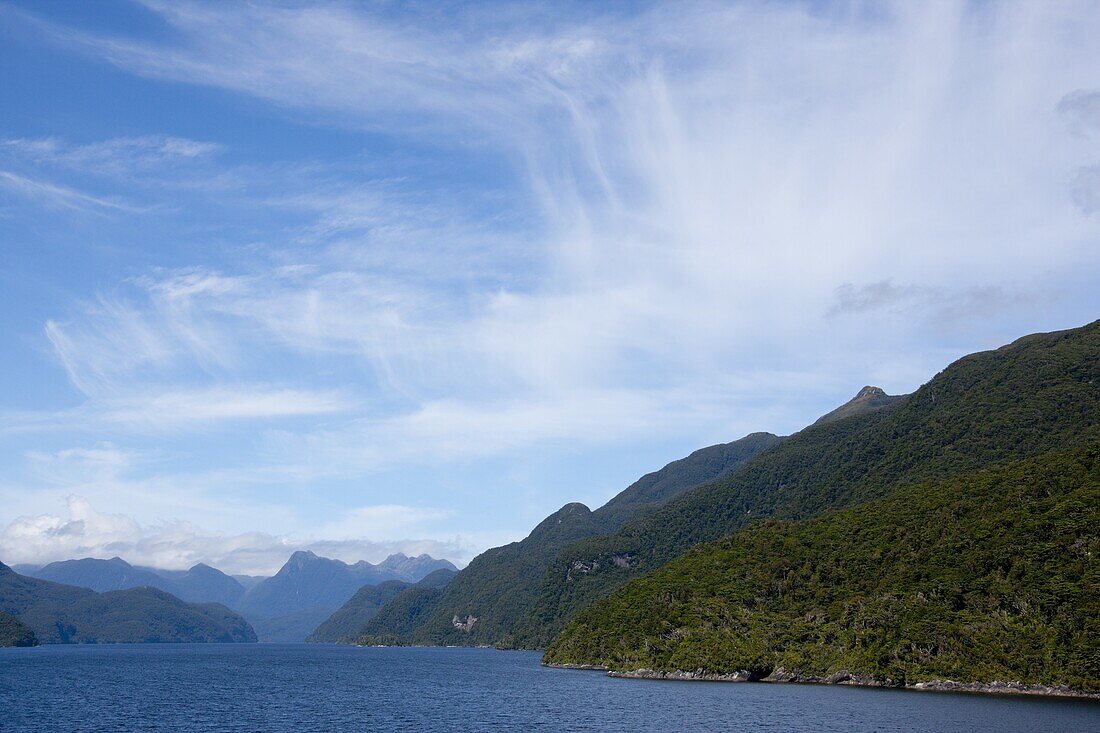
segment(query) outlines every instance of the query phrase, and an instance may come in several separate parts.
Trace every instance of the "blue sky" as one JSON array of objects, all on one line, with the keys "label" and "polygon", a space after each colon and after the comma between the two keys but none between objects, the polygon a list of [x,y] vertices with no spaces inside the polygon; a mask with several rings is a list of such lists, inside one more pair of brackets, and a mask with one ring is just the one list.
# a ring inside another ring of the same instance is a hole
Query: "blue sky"
[{"label": "blue sky", "polygon": [[206,560],[231,571],[272,572],[298,546],[353,561],[422,550],[463,563],[482,549],[521,537],[542,518],[570,500],[598,506],[641,475],[697,448],[760,430],[790,434],[871,383],[896,394],[911,391],[956,357],[1034,332],[1082,325],[1097,317],[1100,294],[1100,17],[1091,3],[703,3],[645,4],[137,3],[0,2],[0,334],[6,347],[0,366],[0,559],[13,564],[92,554],[175,568]]}]

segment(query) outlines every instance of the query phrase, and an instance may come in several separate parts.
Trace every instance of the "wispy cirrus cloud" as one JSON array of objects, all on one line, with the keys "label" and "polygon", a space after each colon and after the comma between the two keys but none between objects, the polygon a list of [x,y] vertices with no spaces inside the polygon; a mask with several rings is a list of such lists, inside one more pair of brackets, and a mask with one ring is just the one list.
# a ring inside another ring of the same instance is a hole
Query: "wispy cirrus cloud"
[{"label": "wispy cirrus cloud", "polygon": [[90,213],[101,214],[111,212],[138,212],[139,208],[115,199],[97,196],[63,185],[18,174],[12,171],[0,170],[0,187],[25,199],[29,199],[48,208],[59,208]]},{"label": "wispy cirrus cloud", "polygon": [[219,144],[161,135],[113,138],[85,144],[75,144],[55,137],[45,138],[16,138],[0,140],[0,153],[30,161],[102,175],[116,175],[122,173],[133,173],[163,165],[207,157],[223,149]]},{"label": "wispy cirrus cloud", "polygon": [[[1087,161],[1095,82],[1083,71],[1095,67],[1100,19],[1080,7],[885,4],[881,6],[683,3],[632,8],[506,9],[467,5],[444,16],[418,8],[396,14],[386,7],[146,3],[170,34],[138,38],[32,21],[44,35],[137,76],[223,90],[305,124],[299,141],[336,128],[383,139],[401,155],[372,149],[359,156],[287,153],[292,159],[230,165],[224,148],[160,133],[80,144],[49,138],[12,141],[9,154],[47,170],[74,170],[96,159],[188,186],[190,207],[220,206],[212,231],[233,244],[233,258],[179,257],[104,285],[48,318],[45,335],[94,424],[132,440],[155,435],[158,410],[189,439],[213,425],[237,425],[244,447],[221,475],[165,478],[163,494],[183,494],[203,480],[294,478],[302,493],[283,489],[276,514],[330,493],[347,512],[409,493],[440,509],[439,524],[481,522],[500,505],[470,497],[514,491],[547,464],[563,465],[589,449],[624,455],[641,442],[668,438],[664,453],[761,429],[794,431],[867,382],[906,392],[960,353],[996,345],[1026,331],[1071,325],[1095,310],[1096,242]],[[578,471],[564,483],[532,490],[535,520],[570,498],[615,491]],[[427,465],[449,469],[407,478]],[[171,179],[192,164],[202,173]],[[159,485],[127,485],[134,494]]]}]

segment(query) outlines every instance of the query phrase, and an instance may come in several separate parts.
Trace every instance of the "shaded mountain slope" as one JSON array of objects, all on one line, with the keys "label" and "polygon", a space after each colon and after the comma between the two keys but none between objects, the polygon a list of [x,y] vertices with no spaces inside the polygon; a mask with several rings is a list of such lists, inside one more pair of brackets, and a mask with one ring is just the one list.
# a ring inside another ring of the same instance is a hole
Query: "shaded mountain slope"
[{"label": "shaded mountain slope", "polygon": [[36,646],[38,642],[33,630],[27,625],[18,619],[4,612],[0,612],[0,647],[21,647]]},{"label": "shaded mountain slope", "polygon": [[306,638],[307,642],[334,643],[352,643],[367,623],[378,613],[380,609],[408,588],[442,589],[458,574],[454,570],[438,569],[415,584],[395,580],[387,581],[377,585],[365,585],[350,599],[319,626]]},{"label": "shaded mountain slope", "polygon": [[0,563],[0,611],[14,616],[31,628],[41,643],[214,642],[244,642],[257,640],[254,631],[244,619],[220,604],[189,604],[160,590],[146,587],[97,593],[88,589],[22,576]]},{"label": "shaded mountain slope", "polygon": [[384,645],[389,646],[409,644],[415,632],[422,627],[436,610],[443,592],[442,588],[413,586],[406,589],[380,609],[371,620],[362,627],[354,641],[360,645]]},{"label": "shaded mountain slope", "polygon": [[157,588],[188,602],[214,602],[233,607],[239,602],[244,593],[244,588],[238,581],[216,569],[201,563],[185,571],[169,571],[131,565],[120,558],[115,557],[108,560],[88,558],[55,562],[24,573],[32,577],[87,588],[99,592],[128,589],[145,586]]},{"label": "shaded mountain slope", "polygon": [[717,674],[744,671],[761,678],[781,669],[802,678],[822,678],[844,671],[895,684],[945,679],[984,682],[1002,680],[1100,691],[1100,440],[1073,451],[1057,452],[900,489],[886,498],[800,522],[762,521],[718,542],[701,545],[581,612],[546,652],[547,662],[601,665],[620,670],[699,670]]}]

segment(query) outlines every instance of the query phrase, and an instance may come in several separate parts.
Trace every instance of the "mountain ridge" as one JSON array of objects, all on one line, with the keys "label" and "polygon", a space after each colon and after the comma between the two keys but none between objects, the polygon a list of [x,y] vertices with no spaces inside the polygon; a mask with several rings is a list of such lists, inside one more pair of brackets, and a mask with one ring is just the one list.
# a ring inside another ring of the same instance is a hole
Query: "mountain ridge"
[{"label": "mountain ridge", "polygon": [[256,642],[255,632],[245,619],[221,604],[197,604],[187,603],[159,589],[142,587],[98,593],[92,590],[19,575],[0,562],[0,611],[14,617],[32,629],[40,643],[230,642]]}]

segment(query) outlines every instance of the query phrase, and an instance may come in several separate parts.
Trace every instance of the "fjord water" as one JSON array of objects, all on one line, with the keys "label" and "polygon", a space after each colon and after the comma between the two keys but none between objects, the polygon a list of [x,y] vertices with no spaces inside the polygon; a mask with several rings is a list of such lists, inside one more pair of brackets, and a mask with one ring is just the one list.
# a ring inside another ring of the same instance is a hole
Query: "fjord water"
[{"label": "fjord water", "polygon": [[858,731],[1100,731],[1100,704],[1085,701],[927,693],[828,686],[666,682],[612,679],[596,672],[541,668],[538,653],[446,648],[369,648],[297,644],[148,644],[87,646],[55,645],[26,649],[0,649],[0,730],[12,733],[28,731],[235,731],[286,733],[349,731],[751,731],[755,730]]}]

